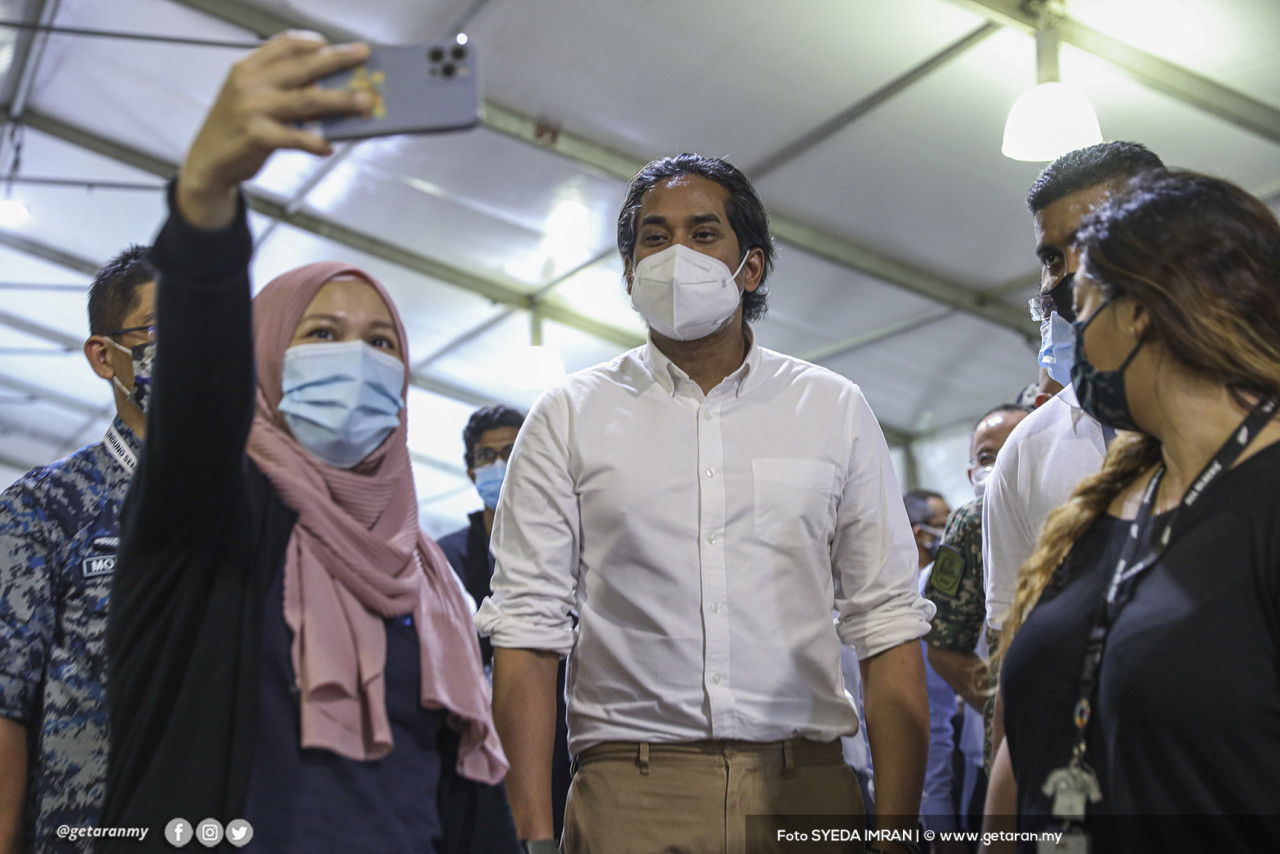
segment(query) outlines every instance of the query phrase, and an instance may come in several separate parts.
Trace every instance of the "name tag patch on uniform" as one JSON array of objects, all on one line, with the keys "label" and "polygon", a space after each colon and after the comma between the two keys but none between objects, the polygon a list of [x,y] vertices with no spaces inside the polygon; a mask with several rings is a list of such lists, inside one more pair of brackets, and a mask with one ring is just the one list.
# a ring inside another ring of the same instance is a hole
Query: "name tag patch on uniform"
[{"label": "name tag patch on uniform", "polygon": [[117,559],[117,555],[100,555],[87,558],[82,562],[82,567],[83,577],[88,578],[109,574],[114,570]]},{"label": "name tag patch on uniform", "polygon": [[930,588],[944,595],[953,597],[957,594],[964,569],[965,564],[963,556],[949,545],[943,544],[938,550],[928,583],[926,593]]}]

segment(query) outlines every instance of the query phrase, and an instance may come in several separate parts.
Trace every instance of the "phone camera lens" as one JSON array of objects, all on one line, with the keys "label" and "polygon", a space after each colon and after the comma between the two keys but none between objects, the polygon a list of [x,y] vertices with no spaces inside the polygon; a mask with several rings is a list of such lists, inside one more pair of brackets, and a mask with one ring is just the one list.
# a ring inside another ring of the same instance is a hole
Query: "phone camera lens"
[{"label": "phone camera lens", "polygon": [[428,59],[432,62],[439,62],[443,60],[445,55],[444,50],[438,46],[436,47],[432,47],[428,52]]},{"label": "phone camera lens", "polygon": [[459,45],[455,45],[451,50],[452,59],[459,61],[465,59],[467,52],[466,47]]},{"label": "phone camera lens", "polygon": [[444,77],[449,78],[453,77],[456,72],[456,67],[451,63],[445,63],[441,68],[441,72]]}]

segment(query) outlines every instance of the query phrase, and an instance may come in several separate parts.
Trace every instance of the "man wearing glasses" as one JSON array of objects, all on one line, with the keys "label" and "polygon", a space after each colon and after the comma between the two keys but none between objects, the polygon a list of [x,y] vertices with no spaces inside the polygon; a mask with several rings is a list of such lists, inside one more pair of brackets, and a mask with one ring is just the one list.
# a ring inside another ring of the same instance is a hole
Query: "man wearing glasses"
[{"label": "man wearing glasses", "polygon": [[112,383],[116,414],[104,438],[48,465],[34,468],[0,495],[0,851],[62,851],[56,828],[96,825],[101,804],[106,767],[105,640],[109,593],[118,544],[118,516],[142,442],[154,344],[154,272],[145,259],[146,247],[133,246],[102,267],[90,288],[88,304],[90,335],[83,350],[95,374]]},{"label": "man wearing glasses", "polygon": [[1045,168],[1030,188],[1027,201],[1032,217],[1041,277],[1040,293],[1029,301],[1031,318],[1040,323],[1042,342],[1037,360],[1048,379],[1042,379],[1040,406],[1009,435],[986,484],[982,521],[988,626],[998,631],[1005,620],[1016,589],[1018,569],[1032,553],[1048,513],[1067,500],[1080,479],[1099,470],[1110,438],[1100,424],[1083,412],[1069,381],[1074,352],[1071,282],[1080,260],[1073,240],[1081,222],[1093,208],[1132,177],[1144,171],[1164,168],[1160,158],[1140,144],[1120,141],[1103,143],[1069,152]]},{"label": "man wearing glasses", "polygon": [[[468,476],[474,485],[483,503],[483,508],[468,515],[468,526],[442,537],[438,542],[470,595],[478,604],[491,593],[490,585],[494,564],[489,548],[496,508],[508,461],[519,430],[525,419],[524,413],[502,404],[480,408],[472,414],[463,430],[464,460]],[[492,648],[488,638],[481,638],[483,664],[489,669],[492,661]]]}]

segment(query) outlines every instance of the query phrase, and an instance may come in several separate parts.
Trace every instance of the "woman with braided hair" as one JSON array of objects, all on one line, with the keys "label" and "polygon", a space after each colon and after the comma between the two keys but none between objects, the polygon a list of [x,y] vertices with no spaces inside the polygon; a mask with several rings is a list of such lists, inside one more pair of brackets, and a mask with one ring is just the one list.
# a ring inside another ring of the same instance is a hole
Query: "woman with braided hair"
[{"label": "woman with braided hair", "polygon": [[1085,220],[1078,238],[1084,258],[1073,289],[1078,316],[1073,384],[1086,412],[1121,431],[1099,473],[1081,482],[1069,501],[1048,518],[1037,550],[1023,567],[999,656],[1008,758],[1016,781],[1019,830],[1057,830],[1091,838],[1093,852],[1280,850],[1280,584],[1280,426],[1275,417],[1280,391],[1280,224],[1262,203],[1230,183],[1201,175],[1174,172],[1142,174]]}]

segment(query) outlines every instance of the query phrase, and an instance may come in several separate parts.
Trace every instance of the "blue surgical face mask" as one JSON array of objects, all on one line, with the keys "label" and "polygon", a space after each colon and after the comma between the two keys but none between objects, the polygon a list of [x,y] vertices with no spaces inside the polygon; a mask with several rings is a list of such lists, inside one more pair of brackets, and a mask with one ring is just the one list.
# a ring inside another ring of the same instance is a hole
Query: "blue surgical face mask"
[{"label": "blue surgical face mask", "polygon": [[404,405],[402,390],[406,366],[397,358],[358,340],[338,343],[317,343],[293,346],[286,351],[283,364],[282,398],[279,408],[294,437],[312,454],[330,465],[340,468],[350,468],[373,452],[399,424],[399,414]]},{"label": "blue surgical face mask", "polygon": [[495,509],[498,501],[507,466],[505,461],[498,460],[490,464],[473,469],[475,486],[486,507]]},{"label": "blue surgical face mask", "polygon": [[1041,322],[1041,346],[1037,359],[1039,365],[1046,370],[1051,378],[1064,386],[1071,384],[1071,370],[1076,358],[1074,331],[1072,325],[1055,311],[1047,318]]}]

